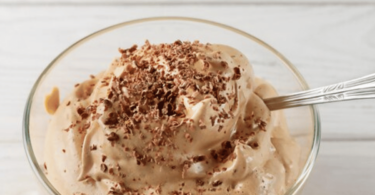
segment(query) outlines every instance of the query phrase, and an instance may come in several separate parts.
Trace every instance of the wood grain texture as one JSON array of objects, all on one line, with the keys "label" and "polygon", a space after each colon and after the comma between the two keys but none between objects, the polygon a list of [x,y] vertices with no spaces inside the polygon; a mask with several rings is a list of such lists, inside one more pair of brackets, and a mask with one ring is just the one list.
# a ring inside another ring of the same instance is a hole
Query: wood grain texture
[{"label": "wood grain texture", "polygon": [[[21,142],[22,113],[27,97],[34,82],[49,62],[63,50],[79,39],[99,29],[124,21],[143,17],[176,15],[194,17],[212,20],[230,25],[251,33],[273,46],[287,57],[300,71],[305,77],[311,87],[318,87],[354,78],[375,72],[375,6],[367,5],[349,6],[345,5],[329,6],[293,5],[287,6],[278,4],[272,5],[235,4],[199,5],[188,4],[181,6],[173,4],[168,6],[155,4],[148,6],[139,4],[127,5],[90,6],[58,5],[51,6],[42,3],[32,6],[20,0],[21,6],[1,5],[8,0],[0,0],[0,132],[0,184],[0,194],[32,195],[37,194],[33,176],[24,154]],[[320,155],[313,173],[305,189],[305,194],[373,194],[375,179],[375,119],[375,100],[336,103],[319,106],[322,120],[322,136],[323,140]],[[26,2],[48,2],[47,0]]]},{"label": "wood grain texture", "polygon": [[249,4],[266,5],[326,5],[367,5],[374,4],[375,0],[316,0],[252,0],[230,0],[232,1],[224,0],[0,0],[0,4],[7,5],[15,5],[17,6],[21,4],[26,5],[59,5],[57,6],[66,5],[112,5],[141,5],[139,4],[148,5],[185,5],[189,4],[194,5],[201,5],[205,4],[216,5],[220,5],[224,4],[229,5]]},{"label": "wood grain texture", "polygon": [[364,141],[358,142],[344,142],[322,142],[320,152],[317,161],[310,177],[307,181],[307,185],[305,186],[303,194],[310,195],[335,195],[333,194],[342,195],[365,194],[374,194],[375,190],[375,166],[374,168],[375,160],[375,142],[372,141],[368,142]]}]

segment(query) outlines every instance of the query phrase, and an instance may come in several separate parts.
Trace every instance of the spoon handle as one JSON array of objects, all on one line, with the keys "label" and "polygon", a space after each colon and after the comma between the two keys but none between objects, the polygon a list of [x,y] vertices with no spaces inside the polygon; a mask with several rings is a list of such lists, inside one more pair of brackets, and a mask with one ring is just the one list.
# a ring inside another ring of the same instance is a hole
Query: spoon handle
[{"label": "spoon handle", "polygon": [[366,76],[344,82],[339,83],[319,88],[295,93],[287,95],[264,99],[265,104],[267,105],[270,110],[276,110],[294,107],[316,104],[349,100],[362,99],[375,98],[375,74],[371,74]]}]

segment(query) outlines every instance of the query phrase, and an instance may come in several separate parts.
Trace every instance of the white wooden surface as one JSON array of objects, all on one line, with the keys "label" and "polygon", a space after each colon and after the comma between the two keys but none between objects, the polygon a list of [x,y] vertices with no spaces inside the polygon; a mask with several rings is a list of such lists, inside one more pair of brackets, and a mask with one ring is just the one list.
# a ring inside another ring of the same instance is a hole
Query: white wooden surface
[{"label": "white wooden surface", "polygon": [[354,5],[374,3],[374,0],[306,0],[302,1],[298,0],[233,0],[229,1],[225,0],[178,0],[180,1],[172,0],[0,0],[0,3],[4,3],[14,5],[27,4],[27,5],[50,4],[80,4],[91,5],[100,3],[101,4],[109,4],[113,3],[120,4],[127,4],[125,5],[134,4],[144,3],[153,4],[169,4],[167,5],[176,4],[180,5],[188,3],[195,4],[220,4],[222,3],[235,5],[242,4],[265,4],[263,3],[272,4],[291,4],[289,3],[298,4],[308,4],[312,3],[325,4],[335,4],[333,5],[341,4],[345,4],[349,3]]},{"label": "white wooden surface", "polygon": [[[268,1],[261,3],[254,1],[236,1],[232,4],[219,0],[211,0],[196,4],[197,1],[186,0],[181,4],[170,0],[154,2],[143,0],[137,3],[133,1],[112,1],[108,5],[99,0],[92,3],[86,0],[56,1],[48,0],[0,0],[0,150],[0,194],[38,195],[36,182],[27,161],[23,150],[21,133],[22,115],[27,96],[33,83],[48,63],[65,48],[87,34],[113,24],[132,19],[153,16],[164,16],[168,15],[197,17],[221,22],[244,30],[260,38],[273,46],[294,63],[312,87],[317,87],[353,78],[375,72],[375,1],[364,1],[358,2],[347,0],[335,5],[336,0],[326,2],[315,0],[309,0],[310,3],[300,3],[296,1]],[[304,191],[305,195],[322,194],[375,194],[375,100],[362,100],[364,101],[346,102],[319,106],[322,120],[322,143],[318,160]]]},{"label": "white wooden surface", "polygon": [[301,4],[307,5],[306,4],[312,5],[311,4],[325,5],[330,4],[336,5],[341,4],[352,5],[356,5],[371,4],[375,2],[374,0],[301,0],[239,0],[183,0],[0,0],[0,3],[7,5],[15,5],[17,6],[21,4],[26,5],[39,5],[43,4],[54,5],[86,5],[84,6],[90,5],[107,4],[105,5],[116,4],[128,5],[141,4],[162,4],[173,5],[192,4],[195,6],[201,4],[216,4],[214,5],[223,4],[232,4],[230,5],[247,4],[257,5],[264,4],[279,4],[283,5],[294,4],[300,5]]}]

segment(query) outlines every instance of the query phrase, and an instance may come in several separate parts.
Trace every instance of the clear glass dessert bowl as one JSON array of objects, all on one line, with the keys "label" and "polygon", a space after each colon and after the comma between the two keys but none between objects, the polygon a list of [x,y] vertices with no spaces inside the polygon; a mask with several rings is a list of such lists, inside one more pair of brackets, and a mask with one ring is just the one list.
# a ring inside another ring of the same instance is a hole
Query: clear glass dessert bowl
[{"label": "clear glass dessert bowl", "polygon": [[[53,87],[58,87],[60,91],[60,97],[65,97],[72,89],[75,84],[87,79],[90,74],[96,74],[106,69],[115,56],[119,56],[117,48],[127,48],[135,44],[142,45],[147,38],[152,43],[171,43],[178,39],[191,41],[198,40],[203,43],[215,43],[228,45],[241,51],[249,60],[254,70],[256,76],[265,79],[275,87],[279,94],[285,94],[308,89],[308,85],[294,66],[282,55],[272,47],[255,37],[247,33],[229,26],[209,21],[199,19],[178,17],[153,17],[125,22],[104,29],[94,33],[80,40],[68,48],[55,58],[43,72],[35,83],[32,89],[25,108],[23,123],[23,134],[25,151],[31,166],[45,194],[60,194],[48,180],[43,170],[44,159],[45,137],[50,116],[44,109],[44,96],[49,93]],[[320,127],[318,110],[313,106],[307,106],[298,108],[289,109],[284,111],[286,116],[290,133],[302,147],[300,175],[297,180],[287,191],[287,195],[299,194],[312,169],[318,153],[320,138]]]}]

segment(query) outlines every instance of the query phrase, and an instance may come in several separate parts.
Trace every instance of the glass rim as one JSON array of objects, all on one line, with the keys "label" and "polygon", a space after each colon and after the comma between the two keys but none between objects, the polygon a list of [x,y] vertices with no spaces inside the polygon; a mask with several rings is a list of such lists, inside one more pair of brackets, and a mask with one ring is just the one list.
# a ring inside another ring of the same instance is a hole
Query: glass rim
[{"label": "glass rim", "polygon": [[[219,27],[233,32],[243,36],[255,42],[268,50],[281,60],[286,67],[290,70],[298,81],[300,86],[304,90],[308,90],[309,87],[306,81],[293,64],[275,49],[263,41],[252,35],[246,32],[230,26],[209,20],[186,17],[166,16],[164,17],[151,17],[138,19],[127,21],[110,26],[90,34],[79,40],[60,53],[58,56],[53,59],[43,71],[35,82],[28,97],[25,108],[23,117],[22,132],[24,149],[30,165],[35,175],[44,188],[46,190],[51,194],[60,194],[45,176],[37,161],[31,144],[29,126],[30,112],[32,105],[34,95],[39,85],[51,69],[65,56],[72,50],[89,40],[107,32],[114,30],[121,27],[147,22],[164,21],[172,21],[174,20],[199,23]],[[321,131],[320,122],[320,118],[318,110],[316,106],[313,105],[309,107],[311,114],[312,112],[313,127],[314,129],[312,147],[303,169],[296,181],[287,191],[285,195],[292,195],[299,191],[307,179],[314,165],[319,151]]]}]

